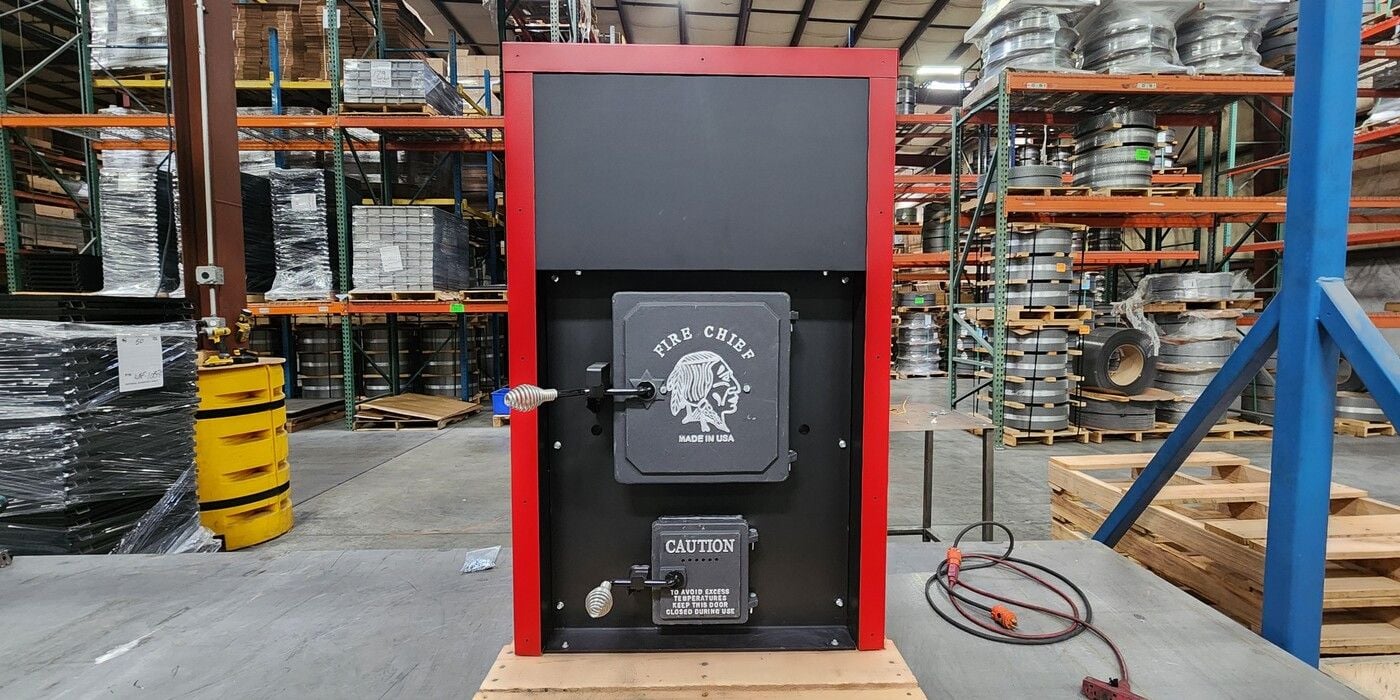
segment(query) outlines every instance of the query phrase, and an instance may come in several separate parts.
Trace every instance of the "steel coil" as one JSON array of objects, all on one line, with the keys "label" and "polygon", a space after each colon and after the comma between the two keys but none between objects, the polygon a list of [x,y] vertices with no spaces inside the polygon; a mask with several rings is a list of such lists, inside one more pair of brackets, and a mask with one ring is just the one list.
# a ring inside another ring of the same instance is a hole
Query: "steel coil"
[{"label": "steel coil", "polygon": [[1216,374],[1216,370],[1212,369],[1198,370],[1178,370],[1159,367],[1153,384],[1158,388],[1186,397],[1194,397],[1199,396]]},{"label": "steel coil", "polygon": [[1077,140],[1103,130],[1113,130],[1132,127],[1156,128],[1156,114],[1150,111],[1115,108],[1107,111],[1100,115],[1082,120],[1077,123],[1074,130],[1074,135]]},{"label": "steel coil", "polygon": [[1066,379],[1055,379],[1051,380],[1034,380],[1021,383],[1006,383],[1003,395],[1006,400],[1027,404],[1041,405],[1046,404],[1058,404],[1067,402],[1069,397],[1068,383]]},{"label": "steel coil", "polygon": [[1218,367],[1224,364],[1234,350],[1237,341],[1231,339],[1218,339],[1180,343],[1163,342],[1159,345],[1158,362],[1165,365],[1212,366]]},{"label": "steel coil", "polygon": [[1080,396],[1081,405],[1073,409],[1074,421],[1078,426],[1108,430],[1149,430],[1155,426],[1157,415],[1157,401],[1123,401],[1103,400]]},{"label": "steel coil", "polygon": [[1383,422],[1388,419],[1383,410],[1370,394],[1358,392],[1345,391],[1337,393],[1335,415],[1338,418],[1373,422]]},{"label": "steel coil", "polygon": [[1072,286],[1067,282],[1041,281],[1034,281],[1024,284],[1008,284],[1006,296],[1008,305],[1042,307],[1046,306],[1055,307],[1069,306],[1071,302]]},{"label": "steel coil", "polygon": [[1007,265],[1008,279],[1042,281],[1070,281],[1073,275],[1070,263],[1070,258],[1055,256],[1032,256],[1032,257],[1013,259]]},{"label": "steel coil", "polygon": [[1060,329],[1046,329],[1024,334],[1008,333],[1006,340],[1006,350],[1011,352],[1032,353],[1065,353],[1068,349],[1068,334],[1066,330]]},{"label": "steel coil", "polygon": [[922,232],[921,239],[921,245],[923,253],[930,253],[943,252],[948,250],[946,233],[942,231],[930,231],[926,229]]},{"label": "steel coil", "polygon": [[1144,297],[1146,301],[1200,301],[1221,300],[1230,298],[1233,290],[1233,276],[1227,272],[1218,273],[1184,273],[1147,276]]},{"label": "steel coil", "polygon": [[1143,187],[1151,185],[1153,149],[1148,146],[1119,146],[1102,148],[1075,156],[1073,163],[1073,181],[1076,186],[1103,187]]},{"label": "steel coil", "polygon": [[1199,339],[1235,338],[1237,334],[1237,319],[1233,316],[1221,317],[1201,316],[1194,312],[1182,313],[1161,313],[1151,315],[1160,339]]},{"label": "steel coil", "polygon": [[1063,354],[1054,355],[1042,354],[1027,354],[1019,356],[1010,356],[1006,358],[1005,370],[1008,375],[1029,379],[1041,379],[1049,377],[1062,378],[1066,377],[1068,373],[1067,356]]},{"label": "steel coil", "polygon": [[918,224],[918,207],[906,207],[895,209],[895,222],[898,224]]},{"label": "steel coil", "polygon": [[1351,392],[1364,392],[1366,389],[1361,377],[1355,372],[1353,366],[1344,358],[1339,361],[1339,369],[1337,379],[1337,387],[1338,391]]},{"label": "steel coil", "polygon": [[1061,430],[1068,427],[1069,419],[1069,404],[1064,404],[1052,407],[1032,406],[1023,409],[1011,407],[1004,407],[1004,426],[1027,432],[1046,430]]},{"label": "steel coil", "polygon": [[1078,364],[1078,374],[1082,377],[1081,384],[1086,387],[1094,387],[1129,396],[1137,395],[1153,384],[1157,376],[1157,359],[1152,355],[1151,341],[1147,334],[1136,329],[1113,327],[1101,327],[1094,330],[1081,341],[1082,352]]},{"label": "steel coil", "polygon": [[[1186,400],[1182,401],[1163,401],[1159,403],[1157,413],[1157,420],[1174,425],[1181,423],[1185,418],[1188,412],[1194,405],[1194,400]],[[1228,412],[1222,412],[1221,416],[1214,422],[1218,423],[1228,419]],[[1240,409],[1240,402],[1238,398],[1232,403],[1230,408]]]},{"label": "steel coil", "polygon": [[1101,131],[1076,140],[1073,151],[1076,155],[1083,154],[1104,148],[1128,145],[1139,146],[1152,146],[1156,144],[1158,132],[1154,127],[1126,127],[1121,129]]},{"label": "steel coil", "polygon": [[1072,242],[1073,234],[1069,229],[1059,228],[1041,228],[1039,229],[1012,229],[1007,239],[1007,249],[1009,254],[1016,254],[1027,253],[1034,255],[1061,254],[1069,254],[1072,250]]},{"label": "steel coil", "polygon": [[928,345],[937,346],[939,341],[937,331],[932,328],[904,328],[902,327],[898,329],[898,337],[896,341],[900,346],[907,346]]},{"label": "steel coil", "polygon": [[1062,184],[1062,173],[1059,167],[1052,165],[1027,164],[1014,166],[1008,169],[1008,187],[1054,187]]}]

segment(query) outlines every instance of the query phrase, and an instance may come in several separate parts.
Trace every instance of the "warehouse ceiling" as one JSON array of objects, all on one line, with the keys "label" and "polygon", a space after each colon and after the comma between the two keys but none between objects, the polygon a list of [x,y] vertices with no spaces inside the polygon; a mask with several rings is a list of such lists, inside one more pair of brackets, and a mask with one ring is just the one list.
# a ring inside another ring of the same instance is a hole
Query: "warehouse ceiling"
[{"label": "warehouse ceiling", "polygon": [[[779,46],[842,46],[852,36],[856,47],[899,48],[904,72],[912,72],[917,66],[956,63],[967,66],[977,57],[976,49],[962,45],[963,34],[980,14],[980,0],[595,0],[598,29],[605,36],[611,26],[632,43]],[[479,0],[419,0],[413,3],[440,41],[453,29],[479,52],[498,54],[497,32],[490,13]]]}]

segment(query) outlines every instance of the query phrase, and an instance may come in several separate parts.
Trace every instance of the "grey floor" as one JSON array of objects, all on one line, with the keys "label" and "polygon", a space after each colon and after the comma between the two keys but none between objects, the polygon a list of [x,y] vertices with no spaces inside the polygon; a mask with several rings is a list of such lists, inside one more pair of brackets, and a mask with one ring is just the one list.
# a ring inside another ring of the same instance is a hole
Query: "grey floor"
[{"label": "grey floor", "polygon": [[[291,450],[295,528],[291,533],[257,548],[263,550],[395,549],[400,548],[446,549],[509,544],[508,428],[492,428],[489,416],[483,415],[438,432],[349,432],[337,423],[292,434]],[[996,515],[1023,539],[1048,539],[1049,495],[1046,479],[1047,459],[1055,455],[1154,451],[1162,442],[1107,441],[1098,445],[1069,442],[1052,446],[1026,445],[997,451]],[[945,538],[979,517],[980,440],[964,433],[937,433],[935,444],[934,532]],[[1397,437],[1350,438],[1338,436],[1336,442],[1334,481],[1365,489],[1379,499],[1400,503],[1400,461],[1396,460]],[[922,435],[896,434],[891,445],[890,520],[893,526],[918,523]],[[907,380],[894,382],[892,399],[943,403],[947,392],[943,380]],[[1207,442],[1205,448],[1236,453],[1268,467],[1270,441]]]}]

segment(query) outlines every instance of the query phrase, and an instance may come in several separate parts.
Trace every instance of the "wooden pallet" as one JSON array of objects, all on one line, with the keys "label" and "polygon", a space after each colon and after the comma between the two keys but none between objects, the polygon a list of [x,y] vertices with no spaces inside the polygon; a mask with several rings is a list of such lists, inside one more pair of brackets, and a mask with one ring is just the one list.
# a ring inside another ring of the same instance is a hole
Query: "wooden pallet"
[{"label": "wooden pallet", "polygon": [[1250,310],[1262,307],[1262,300],[1254,299],[1229,298],[1225,299],[1150,302],[1143,305],[1144,313],[1179,313],[1191,310],[1223,310],[1227,309]]},{"label": "wooden pallet", "polygon": [[1393,424],[1388,422],[1375,422],[1339,418],[1334,420],[1334,434],[1364,438],[1378,436],[1397,436],[1397,431]]},{"label": "wooden pallet", "polygon": [[886,640],[883,651],[653,652],[577,654],[549,654],[531,657],[516,656],[509,644],[501,651],[475,696],[476,700],[497,700],[507,698],[571,698],[601,700],[616,698],[750,700],[782,697],[796,700],[824,698],[860,700],[875,699],[917,700],[926,697],[893,641]]},{"label": "wooden pallet", "polygon": [[443,116],[435,107],[426,103],[396,103],[392,104],[378,103],[342,103],[341,114],[395,114],[410,115]]},{"label": "wooden pallet", "polygon": [[1400,312],[1400,302],[1385,302],[1384,310],[1388,312]]},{"label": "wooden pallet", "polygon": [[343,417],[345,412],[344,401],[339,399],[313,400],[296,399],[289,401],[286,424],[288,432],[295,432],[332,421]]},{"label": "wooden pallet", "polygon": [[[1268,471],[1250,464],[1248,459],[1221,452],[1195,452],[1156,497],[1117,546],[1117,550],[1257,631],[1260,617],[1270,484]],[[1400,606],[1400,572],[1392,564],[1400,555],[1400,507],[1367,497],[1366,491],[1338,484],[1331,485],[1321,651],[1325,655],[1388,654],[1400,652],[1400,620],[1392,612]],[[1081,538],[1095,532],[1153,456],[1152,452],[1130,454],[1053,457],[1050,461],[1052,536],[1059,539]]]},{"label": "wooden pallet", "polygon": [[353,301],[462,301],[462,292],[434,290],[364,290],[349,292],[349,298]]},{"label": "wooden pallet", "polygon": [[1195,195],[1195,185],[1178,185],[1172,186],[1120,187],[1096,188],[1092,190],[1091,196],[1138,197],[1182,197]]},{"label": "wooden pallet", "polygon": [[498,428],[509,425],[510,421],[510,414],[492,414],[492,423],[493,427]]},{"label": "wooden pallet", "polygon": [[359,404],[353,426],[355,430],[440,430],[465,419],[483,410],[480,404],[444,397],[409,393],[379,397]]},{"label": "wooden pallet", "polygon": [[1319,669],[1367,698],[1374,700],[1386,700],[1400,697],[1400,655],[1379,655],[1375,656],[1335,657],[1321,660]]},{"label": "wooden pallet", "polygon": [[920,373],[916,374],[912,373],[902,373],[891,369],[891,379],[905,380],[906,379],[916,379],[944,377],[947,373],[945,371],[937,370],[932,373],[926,374]]},{"label": "wooden pallet", "polygon": [[[1057,438],[1061,440],[1072,438],[1077,439],[1081,429],[1072,426],[1066,429],[1056,430],[1024,431],[1011,427],[1003,427],[1003,443],[1009,447],[1015,447],[1022,443],[1034,443],[1046,445],[1054,445]],[[980,437],[985,429],[971,429],[969,433]]]},{"label": "wooden pallet", "polygon": [[1008,186],[1007,195],[1042,196],[1088,196],[1092,190],[1086,186],[1070,186],[1062,185],[1058,186],[1035,187],[1031,186]]},{"label": "wooden pallet", "polygon": [[[1094,310],[1090,307],[1039,307],[1007,306],[1006,311],[1007,323],[1030,324],[1049,326],[1080,326],[1093,319]],[[995,319],[995,309],[988,307],[974,307],[966,310],[970,321],[991,321]]]},{"label": "wooden pallet", "polygon": [[[1115,429],[1104,429],[1084,427],[1078,441],[1082,443],[1102,443],[1106,438],[1130,440],[1136,442],[1141,442],[1145,439],[1164,439],[1176,429],[1177,425],[1158,421],[1151,429],[1137,430]],[[1230,419],[1216,424],[1210,428],[1205,439],[1218,440],[1263,440],[1272,438],[1273,427],[1241,420]]]}]

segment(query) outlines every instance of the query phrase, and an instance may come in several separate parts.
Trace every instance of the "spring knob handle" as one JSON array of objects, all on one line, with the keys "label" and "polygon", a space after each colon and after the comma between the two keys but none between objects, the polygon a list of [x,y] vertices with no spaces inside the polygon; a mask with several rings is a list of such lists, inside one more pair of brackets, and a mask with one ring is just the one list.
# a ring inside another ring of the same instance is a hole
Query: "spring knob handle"
[{"label": "spring knob handle", "polygon": [[585,600],[585,608],[588,615],[592,618],[600,618],[608,614],[612,608],[614,600],[611,581],[604,580],[596,587],[590,591]]},{"label": "spring knob handle", "polygon": [[523,412],[529,412],[538,408],[543,404],[559,398],[559,389],[546,389],[530,384],[522,384],[511,388],[507,393],[504,399],[507,406],[516,411]]}]

